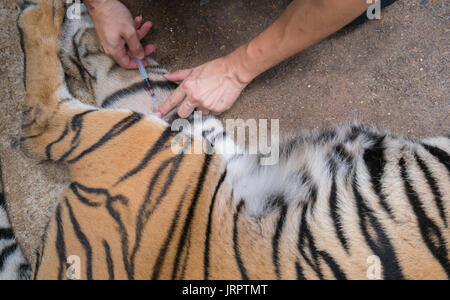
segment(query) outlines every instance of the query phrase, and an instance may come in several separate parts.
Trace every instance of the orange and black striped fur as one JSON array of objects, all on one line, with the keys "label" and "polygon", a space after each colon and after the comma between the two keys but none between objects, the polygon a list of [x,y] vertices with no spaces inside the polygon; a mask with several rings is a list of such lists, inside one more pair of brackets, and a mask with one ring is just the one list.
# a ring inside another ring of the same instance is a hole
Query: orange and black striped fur
[{"label": "orange and black striped fur", "polygon": [[[176,134],[166,122],[150,114],[158,106],[144,92],[137,71],[123,71],[100,52],[93,31],[85,14],[80,21],[68,20],[62,28],[64,9],[61,1],[38,0],[27,4],[20,19],[26,58],[26,109],[24,115],[25,127],[22,144],[25,151],[40,159],[59,161],[69,166],[72,182],[49,224],[33,274],[36,279],[68,279],[69,257],[79,257],[81,279],[369,279],[448,279],[450,275],[449,251],[450,245],[450,138],[442,137],[416,142],[377,130],[356,126],[346,126],[327,131],[287,138],[281,143],[279,164],[262,167],[259,155],[185,154],[181,150],[191,142],[209,140],[217,149],[230,147],[232,141],[222,132],[205,130],[202,137],[186,133],[175,153],[171,146]],[[157,88],[158,105],[174,87],[161,79],[162,69],[152,62],[149,72]],[[69,91],[69,87],[78,98],[93,102],[93,106],[81,103]],[[215,119],[205,119],[206,128]]]},{"label": "orange and black striped fur", "polygon": [[[0,176],[0,280],[19,279],[28,279],[30,274],[31,268],[25,259],[17,242],[14,233],[7,216],[5,200],[2,181]],[[1,161],[0,163],[0,175],[1,173]]]}]

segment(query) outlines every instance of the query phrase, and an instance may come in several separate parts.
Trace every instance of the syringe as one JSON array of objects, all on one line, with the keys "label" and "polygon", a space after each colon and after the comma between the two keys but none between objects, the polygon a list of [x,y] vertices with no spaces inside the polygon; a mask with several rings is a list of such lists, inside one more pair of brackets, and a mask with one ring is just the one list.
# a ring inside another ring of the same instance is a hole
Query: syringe
[{"label": "syringe", "polygon": [[146,70],[141,60],[136,58],[135,60],[136,60],[139,70],[142,76],[143,76],[147,91],[153,99],[155,101],[156,101],[156,97],[155,92],[152,85]]}]

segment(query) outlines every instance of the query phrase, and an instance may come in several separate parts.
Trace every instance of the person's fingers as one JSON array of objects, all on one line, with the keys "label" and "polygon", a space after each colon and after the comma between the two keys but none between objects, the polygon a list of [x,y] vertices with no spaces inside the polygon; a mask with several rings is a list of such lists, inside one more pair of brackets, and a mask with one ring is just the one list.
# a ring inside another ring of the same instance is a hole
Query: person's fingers
[{"label": "person's fingers", "polygon": [[196,108],[196,105],[191,102],[193,101],[189,98],[183,102],[178,111],[178,115],[182,118],[186,118],[190,116]]},{"label": "person's fingers", "polygon": [[144,49],[141,44],[138,38],[137,33],[135,30],[127,29],[122,35],[125,41],[128,48],[133,56],[139,59],[144,59],[145,55],[144,53]]},{"label": "person's fingers", "polygon": [[153,25],[152,22],[148,21],[143,24],[143,25],[138,28],[137,29],[137,35],[139,40],[142,40],[149,32]]},{"label": "person's fingers", "polygon": [[126,49],[124,48],[122,49],[117,51],[111,54],[112,57],[118,64],[124,68],[129,69],[137,68],[137,65],[135,61],[131,59],[131,58],[127,53]]},{"label": "person's fingers", "polygon": [[134,21],[134,25],[136,30],[140,28],[143,20],[142,16],[139,16],[135,17]]},{"label": "person's fingers", "polygon": [[[146,57],[155,52],[156,48],[156,46],[151,44],[144,47],[144,53]],[[127,50],[127,55],[130,57],[134,59],[133,55],[130,50]],[[142,62],[143,62],[146,67],[147,65],[147,60],[143,59]]]},{"label": "person's fingers", "polygon": [[141,40],[146,36],[152,27],[153,26],[152,22],[148,21],[143,24],[142,25],[143,20],[142,16],[139,16],[134,19],[134,25],[137,32],[138,39]]},{"label": "person's fingers", "polygon": [[159,108],[158,111],[160,113],[164,116],[174,109],[177,105],[183,101],[186,95],[186,92],[180,87],[178,87],[165,101]]},{"label": "person's fingers", "polygon": [[146,45],[144,48],[145,57],[146,56],[147,56],[154,52],[156,49],[155,45],[151,44],[150,45]]},{"label": "person's fingers", "polygon": [[[130,57],[130,61],[126,67],[124,68],[129,69],[137,69],[138,67],[136,60],[132,57]],[[148,62],[146,60],[142,60],[144,67],[148,66]]]},{"label": "person's fingers", "polygon": [[[133,56],[132,54],[128,49],[127,54],[130,58],[131,61],[129,67],[130,69],[134,69],[138,68],[137,64],[134,57]],[[145,58],[146,57],[148,56],[156,50],[156,47],[153,45],[148,45],[144,47]],[[148,65],[148,61],[145,59],[142,60],[144,66],[147,67]]]},{"label": "person's fingers", "polygon": [[194,70],[190,69],[185,69],[187,70],[180,70],[173,73],[164,75],[165,79],[169,81],[176,82],[182,81],[186,79],[192,72]]}]

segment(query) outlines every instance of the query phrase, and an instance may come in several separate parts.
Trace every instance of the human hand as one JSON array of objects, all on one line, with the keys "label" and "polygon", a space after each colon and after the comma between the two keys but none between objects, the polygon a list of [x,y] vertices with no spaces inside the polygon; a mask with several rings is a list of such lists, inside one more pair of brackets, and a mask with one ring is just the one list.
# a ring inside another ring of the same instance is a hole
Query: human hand
[{"label": "human hand", "polygon": [[174,109],[177,105],[183,102],[178,111],[178,115],[182,118],[188,118],[196,108],[206,114],[210,112],[217,115],[229,109],[233,105],[250,81],[243,81],[239,76],[236,66],[226,56],[212,61],[193,69],[181,70],[172,74],[164,75],[167,80],[175,82],[183,81],[179,86],[160,107],[158,111],[159,115],[164,116]]},{"label": "human hand", "polygon": [[[115,60],[121,66],[128,69],[136,69],[137,65],[134,58],[143,59],[155,50],[155,45],[142,46],[140,40],[147,35],[152,26],[151,22],[142,23],[143,21],[142,17],[137,17],[133,20],[132,16],[128,9],[119,1],[115,0],[91,0],[85,2],[92,17],[94,22],[103,52]],[[145,65],[148,63],[144,60]]]}]

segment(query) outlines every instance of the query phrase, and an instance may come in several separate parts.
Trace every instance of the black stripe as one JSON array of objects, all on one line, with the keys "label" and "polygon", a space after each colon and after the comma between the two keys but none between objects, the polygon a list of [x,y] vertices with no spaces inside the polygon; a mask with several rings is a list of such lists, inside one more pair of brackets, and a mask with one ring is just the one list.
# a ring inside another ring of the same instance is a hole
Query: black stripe
[{"label": "black stripe", "polygon": [[88,110],[81,113],[80,114],[74,115],[71,121],[71,127],[72,131],[76,131],[76,133],[71,143],[72,143],[73,146],[76,142],[78,142],[81,135],[81,132],[83,128],[84,117],[89,114],[95,112],[97,112],[97,110]]},{"label": "black stripe", "polygon": [[0,272],[2,272],[7,259],[18,249],[18,245],[19,244],[15,243],[11,245],[3,249],[3,250],[0,254]]},{"label": "black stripe", "polygon": [[[189,239],[186,246],[185,256],[182,265],[182,269],[181,273],[179,277],[180,280],[184,280],[188,264],[188,260],[190,255],[191,247],[191,239]],[[191,232],[190,228],[189,231],[189,237],[191,233]]]},{"label": "black stripe", "polygon": [[105,241],[103,241],[103,245],[105,250],[106,263],[108,271],[109,276],[109,280],[113,280],[115,279],[114,270],[114,263],[111,254],[111,250],[109,244]]},{"label": "black stripe", "polygon": [[287,205],[283,204],[282,204],[280,213],[277,224],[275,233],[272,240],[272,249],[273,247],[272,259],[274,266],[276,275],[278,280],[280,280],[281,279],[281,275],[279,259],[279,248],[280,238],[281,238],[285,223],[288,209]]},{"label": "black stripe", "polygon": [[84,112],[76,115],[72,118],[71,123],[71,130],[76,132],[72,139],[71,144],[72,145],[70,149],[60,157],[58,161],[61,162],[66,160],[78,147],[80,143],[80,139],[81,133],[83,129],[83,125],[84,117],[89,114],[98,111],[96,110],[88,110]]},{"label": "black stripe", "polygon": [[[5,198],[3,193],[0,193],[0,208],[5,208]],[[1,181],[0,184],[1,186]]]},{"label": "black stripe", "polygon": [[175,230],[178,225],[179,220],[182,207],[185,199],[185,195],[184,194],[178,206],[173,219],[165,241],[159,252],[155,265],[153,269],[152,280],[158,280],[162,265],[164,262],[170,244],[173,238],[175,231]]},{"label": "black stripe", "polygon": [[237,207],[237,210],[234,216],[233,223],[233,246],[235,259],[243,280],[249,280],[249,278],[247,274],[247,271],[242,260],[240,250],[239,244],[238,225],[239,217],[241,212],[245,205],[244,201],[241,201]]},{"label": "black stripe", "polygon": [[386,166],[385,151],[384,143],[385,137],[377,139],[373,146],[365,151],[364,156],[364,160],[371,177],[371,183],[374,190],[379,200],[381,207],[387,212],[390,217],[394,220],[395,218],[393,214],[392,209],[386,200],[386,197],[382,190],[382,180]]},{"label": "black stripe", "polygon": [[102,204],[100,203],[92,202],[88,199],[80,194],[79,190],[81,190],[87,193],[96,195],[101,194],[103,190],[99,189],[94,189],[86,187],[76,182],[72,182],[70,186],[70,188],[73,193],[77,198],[79,201],[88,206],[93,207],[98,207]]},{"label": "black stripe", "polygon": [[327,252],[323,251],[319,251],[319,254],[324,260],[328,265],[333,273],[333,274],[337,280],[347,280],[347,278],[344,272],[343,271],[335,261]]},{"label": "black stripe", "polygon": [[25,49],[24,36],[23,30],[22,29],[19,25],[19,24],[21,17],[19,17],[17,23],[18,32],[19,34],[20,44],[23,54],[23,80],[25,91],[27,88],[27,57]]},{"label": "black stripe", "polygon": [[450,263],[446,243],[438,226],[434,223],[432,219],[427,216],[422,204],[408,177],[408,172],[406,162],[404,158],[402,158],[399,163],[406,194],[412,207],[417,219],[422,237],[429,250],[435,258],[441,265],[445,271],[450,280]]},{"label": "black stripe", "polygon": [[41,258],[42,260],[41,253],[43,252],[42,249],[45,247],[43,246],[42,246],[41,251],[40,253],[37,249],[35,252],[36,258],[34,272],[33,276],[33,280],[37,280],[38,275],[41,263]]},{"label": "black stripe", "polygon": [[87,78],[86,74],[85,69],[77,59],[71,56],[69,58],[71,62],[77,69],[81,77],[85,84],[87,84]]},{"label": "black stripe", "polygon": [[51,151],[53,146],[59,143],[67,136],[69,131],[69,127],[67,123],[63,132],[59,138],[53,142],[52,142],[46,146],[46,156],[48,160],[51,160]]},{"label": "black stripe", "polygon": [[0,229],[0,240],[11,240],[15,238],[14,234],[11,228],[6,228],[8,229]]},{"label": "black stripe", "polygon": [[61,207],[59,204],[56,213],[57,232],[56,243],[56,248],[58,256],[59,262],[58,280],[62,280],[63,272],[64,274],[65,266],[67,269],[66,255],[66,251],[64,237],[64,230],[62,222],[61,213]]},{"label": "black stripe", "polygon": [[69,164],[73,164],[77,162],[87,155],[95,151],[106,143],[110,140],[120,135],[139,122],[144,117],[140,114],[136,113],[132,113],[132,114],[128,116],[115,125],[114,125],[112,129],[102,137],[99,141],[89,148],[84,151],[74,159],[68,161]]},{"label": "black stripe", "polygon": [[424,148],[439,160],[447,169],[450,173],[450,155],[445,152],[445,151],[441,149],[430,145],[424,144],[422,144]]},{"label": "black stripe", "polygon": [[52,3],[52,17],[54,24],[56,21],[55,19],[56,13],[55,0],[53,0]]},{"label": "black stripe", "polygon": [[[315,272],[319,279],[323,280],[324,279],[318,260],[318,251],[316,247],[314,239],[311,234],[308,224],[306,216],[308,209],[308,203],[303,206],[299,231],[298,246],[299,251],[302,256],[306,262]],[[307,256],[305,249],[308,245],[310,254],[311,254],[312,260]]]},{"label": "black stripe", "polygon": [[[328,265],[336,279],[341,280],[346,280],[346,275],[340,268],[333,258],[327,252],[318,250],[316,245],[315,240],[310,230],[306,215],[308,210],[308,204],[305,204],[303,208],[301,220],[301,224],[299,230],[298,248],[301,254],[307,263],[314,271],[320,279],[324,279],[320,264],[320,257]],[[313,261],[306,256],[305,246],[308,246]],[[299,263],[297,263],[297,268],[300,267]],[[299,270],[297,269],[297,274]]]},{"label": "black stripe", "polygon": [[178,246],[177,252],[175,257],[173,270],[172,279],[175,279],[179,267],[182,251],[184,250],[191,224],[193,220],[197,204],[203,188],[206,176],[208,172],[213,156],[207,154],[204,161],[202,170],[198,180],[197,186],[195,191],[194,196],[189,209],[188,215],[187,215]]},{"label": "black stripe", "polygon": [[87,277],[88,280],[92,280],[92,248],[87,238],[83,232],[82,232],[79,224],[75,216],[72,208],[67,198],[64,200],[69,211],[70,220],[71,220],[75,233],[79,241],[83,247],[86,253],[87,265],[87,269],[86,273]]},{"label": "black stripe", "polygon": [[304,271],[300,263],[298,262],[296,262],[295,265],[297,276],[297,280],[306,280],[306,278],[304,274]]},{"label": "black stripe", "polygon": [[342,224],[341,217],[338,211],[338,202],[336,176],[337,175],[333,174],[332,183],[330,194],[329,202],[330,208],[330,213],[335,229],[335,231],[340,242],[342,246],[345,250],[348,254],[350,249],[349,250],[348,242],[345,236]]},{"label": "black stripe", "polygon": [[[103,100],[101,107],[103,108],[107,108],[111,106],[122,98],[129,96],[134,95],[139,92],[146,90],[146,82],[142,81],[120,90],[114,93]],[[152,85],[154,89],[158,88],[168,90],[173,90],[177,88],[177,84],[171,82],[165,81],[152,81]]]},{"label": "black stripe", "polygon": [[[355,174],[352,185],[357,207],[361,232],[370,248],[381,260],[383,267],[384,278],[387,280],[400,280],[405,279],[403,275],[394,250],[388,236],[380,223],[375,216],[372,210],[368,208],[363,198],[358,189],[357,178]],[[371,233],[375,234],[375,237],[371,236]]]},{"label": "black stripe", "polygon": [[107,108],[111,106],[122,98],[129,96],[134,95],[137,93],[146,89],[146,83],[142,81],[120,90],[107,97],[107,98],[103,100],[101,107],[103,108]]},{"label": "black stripe", "polygon": [[30,136],[22,137],[20,139],[21,142],[24,142],[31,139],[35,139],[40,137],[43,136],[44,132],[42,132],[42,133]]},{"label": "black stripe", "polygon": [[20,25],[21,19],[22,21],[22,16],[25,10],[29,8],[30,7],[38,5],[32,1],[26,0],[22,3],[20,10],[21,14],[17,20],[17,26],[19,34],[20,39],[20,43],[23,54],[24,64],[23,74],[24,84],[25,90],[27,87],[27,51],[25,51],[25,48],[24,33],[21,26]]},{"label": "black stripe", "polygon": [[163,132],[158,140],[147,153],[142,161],[132,170],[127,173],[119,179],[115,186],[119,184],[133,176],[137,174],[145,168],[146,168],[148,164],[153,158],[153,157],[163,149],[167,141],[172,135],[171,129],[172,128],[168,127]]},{"label": "black stripe", "polygon": [[17,271],[19,275],[19,280],[30,280],[31,270],[31,268],[29,264],[25,263],[21,264],[20,264],[17,270]]},{"label": "black stripe", "polygon": [[[75,64],[79,71],[84,81],[87,85],[90,85],[87,79],[91,79],[95,81],[97,80],[97,78],[87,70],[81,62],[82,62],[81,56],[79,51],[80,49],[79,45],[77,45],[76,39],[82,39],[83,36],[86,32],[83,27],[78,29],[76,33],[73,35],[72,42],[72,46],[74,51],[75,59],[72,57],[69,59],[71,60],[73,64]],[[91,90],[93,90],[92,87],[91,85]],[[87,74],[89,78],[86,76]]]},{"label": "black stripe", "polygon": [[353,158],[351,154],[345,149],[344,145],[340,144],[334,148],[334,152],[339,159],[343,162],[344,162],[348,165],[352,165],[353,163]]},{"label": "black stripe", "polygon": [[[116,230],[120,234],[121,242],[120,241],[123,263],[129,280],[134,279],[132,274],[130,270],[128,254],[129,249],[128,234],[125,226],[121,218],[120,213],[117,212],[114,207],[116,204],[119,205],[128,206],[129,200],[122,195],[111,196],[107,190],[103,189],[96,189],[84,187],[87,190],[89,190],[89,192],[99,196],[103,196],[106,197],[106,208],[111,217],[117,222],[117,226],[116,226],[110,230]],[[90,249],[89,243],[85,244],[85,248]]]},{"label": "black stripe", "polygon": [[336,131],[331,129],[332,130],[324,130],[321,132],[320,133],[315,140],[316,143],[328,143],[334,139],[335,139],[336,135],[337,135]]},{"label": "black stripe", "polygon": [[214,193],[212,199],[209,210],[207,227],[205,237],[204,261],[204,280],[208,280],[209,278],[210,256],[210,241],[212,229],[212,221],[214,208],[217,196],[218,193],[227,175],[227,174],[226,170],[222,175],[217,185]]},{"label": "black stripe", "polygon": [[441,219],[442,219],[446,227],[448,227],[448,224],[445,210],[443,201],[442,200],[442,195],[440,191],[436,180],[430,171],[428,167],[425,162],[421,159],[417,153],[416,152],[415,157],[416,161],[424,174],[427,181],[434,196],[434,200],[439,211]]},{"label": "black stripe", "polygon": [[129,236],[126,228],[121,218],[120,214],[114,207],[117,201],[118,203],[128,207],[129,200],[121,195],[113,197],[105,190],[103,195],[106,195],[108,200],[107,199],[106,207],[108,211],[112,218],[116,221],[117,225],[116,229],[119,233],[121,238],[121,248],[123,264],[124,264],[128,279],[130,280],[134,279],[133,276],[132,271],[130,267],[128,254],[129,250],[129,242],[128,240]]},{"label": "black stripe", "polygon": [[[318,189],[316,185],[317,184],[311,183],[310,193],[309,197],[311,204],[311,208],[312,214],[314,214],[315,208],[316,202],[317,204],[318,193]],[[299,201],[299,206],[301,202],[302,201]]]},{"label": "black stripe", "polygon": [[[144,201],[139,210],[136,226],[136,233],[135,244],[130,259],[130,269],[134,276],[135,258],[139,250],[143,232],[150,218],[167,195],[170,188],[173,184],[176,175],[179,171],[179,167],[183,160],[184,156],[178,155],[164,162],[161,166],[155,173],[150,180],[150,184],[145,196]],[[156,187],[161,188],[161,189],[158,195],[153,195]],[[170,168],[167,176],[163,176],[167,168]],[[162,185],[159,180],[161,178],[166,181]]]}]

